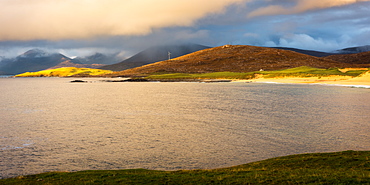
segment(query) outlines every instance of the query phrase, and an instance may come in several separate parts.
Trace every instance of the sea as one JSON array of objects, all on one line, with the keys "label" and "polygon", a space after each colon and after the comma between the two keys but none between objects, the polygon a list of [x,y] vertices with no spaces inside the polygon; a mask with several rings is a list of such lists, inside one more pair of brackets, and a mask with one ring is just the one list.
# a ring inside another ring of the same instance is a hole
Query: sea
[{"label": "sea", "polygon": [[6,178],[55,171],[109,170],[142,168],[156,170],[208,169],[228,167],[275,157],[297,154],[320,152],[333,152],[349,150],[370,150],[370,89],[332,86],[301,84],[276,84],[236,82],[228,83],[154,82],[106,82],[101,79],[81,79],[87,83],[70,83],[75,78],[0,78],[0,178]]}]

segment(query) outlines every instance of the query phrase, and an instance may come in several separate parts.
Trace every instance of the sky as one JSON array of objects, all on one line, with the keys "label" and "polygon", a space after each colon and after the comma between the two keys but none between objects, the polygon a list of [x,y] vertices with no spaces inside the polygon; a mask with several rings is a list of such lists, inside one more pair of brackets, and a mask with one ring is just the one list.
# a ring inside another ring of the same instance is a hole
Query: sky
[{"label": "sky", "polygon": [[21,54],[30,49],[37,48],[52,52],[59,52],[69,57],[90,55],[96,52],[111,53],[119,52],[123,59],[152,46],[182,43],[194,43],[213,47],[228,44],[236,44],[271,47],[290,47],[328,52],[344,48],[357,46],[370,45],[370,0],[201,0],[188,0],[184,1],[164,0],[0,0],[0,57],[11,57]]}]

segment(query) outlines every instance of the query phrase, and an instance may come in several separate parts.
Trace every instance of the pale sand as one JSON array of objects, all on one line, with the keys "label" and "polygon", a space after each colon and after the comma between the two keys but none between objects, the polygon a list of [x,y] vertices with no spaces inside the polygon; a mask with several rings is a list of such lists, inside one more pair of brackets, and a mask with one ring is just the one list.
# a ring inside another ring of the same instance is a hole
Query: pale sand
[{"label": "pale sand", "polygon": [[370,72],[367,72],[359,77],[351,78],[353,77],[345,76],[338,76],[322,77],[320,78],[316,77],[312,77],[302,78],[298,77],[276,78],[266,78],[260,77],[255,79],[245,80],[239,80],[237,81],[246,82],[268,83],[291,83],[316,84],[320,84],[335,85],[346,86],[363,87],[370,88]]}]

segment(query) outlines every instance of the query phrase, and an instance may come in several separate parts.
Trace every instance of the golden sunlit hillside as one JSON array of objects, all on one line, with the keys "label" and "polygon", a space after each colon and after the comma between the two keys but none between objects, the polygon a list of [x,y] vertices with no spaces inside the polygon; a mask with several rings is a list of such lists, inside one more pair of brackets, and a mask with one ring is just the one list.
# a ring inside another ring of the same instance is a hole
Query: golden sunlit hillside
[{"label": "golden sunlit hillside", "polygon": [[157,73],[198,73],[221,72],[227,71],[230,72],[249,72],[261,70],[269,71],[305,66],[320,68],[326,68],[337,67],[341,68],[348,67],[356,67],[356,65],[334,61],[329,59],[315,57],[291,51],[271,48],[251,46],[241,45],[227,45],[199,51],[170,60],[163,61],[135,68],[113,73],[109,76],[127,76]]},{"label": "golden sunlit hillside", "polygon": [[104,75],[112,73],[112,71],[108,70],[95,69],[85,68],[68,67],[64,67],[62,68],[61,68],[46,70],[35,72],[28,72],[16,75],[16,77],[60,77],[79,76],[89,76]]}]

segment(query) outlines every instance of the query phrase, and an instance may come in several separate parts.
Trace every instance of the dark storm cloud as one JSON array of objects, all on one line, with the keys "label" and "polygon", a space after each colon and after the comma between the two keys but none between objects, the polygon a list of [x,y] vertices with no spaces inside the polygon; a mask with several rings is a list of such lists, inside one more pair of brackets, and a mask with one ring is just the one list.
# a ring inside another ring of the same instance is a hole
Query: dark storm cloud
[{"label": "dark storm cloud", "polygon": [[[89,37],[67,37],[66,33],[64,39],[47,38],[29,37],[34,39],[24,41],[9,40],[0,42],[0,56],[8,56],[35,47],[52,51],[58,51],[70,56],[79,55],[87,55],[96,51],[109,52],[121,52],[127,57],[154,45],[161,45],[175,43],[195,43],[213,46],[228,44],[245,44],[261,46],[274,46],[295,47],[303,49],[310,49],[324,51],[329,51],[341,48],[364,45],[369,45],[370,19],[368,15],[370,11],[370,2],[363,0],[268,0],[205,1],[197,6],[185,5],[184,12],[165,11],[177,7],[183,4],[170,3],[167,8],[163,3],[168,1],[155,1],[162,13],[157,15],[153,19],[151,15],[146,15],[147,19],[142,18],[134,19],[146,26],[135,26],[140,30],[133,34],[124,32],[112,35],[110,31],[105,34],[98,35],[88,32]],[[122,25],[129,24],[124,17],[120,17],[118,24]],[[75,1],[71,0],[61,4],[67,7]],[[16,0],[7,2],[30,3],[33,1],[25,1]],[[142,5],[139,3],[130,5],[135,16],[135,5]],[[94,0],[95,6],[104,1]],[[216,4],[211,7],[201,7],[207,4]],[[90,10],[98,11],[97,5]],[[107,15],[102,9],[102,15]],[[63,26],[73,26],[67,23]],[[3,31],[0,35],[5,38]],[[124,4],[129,2],[119,1]],[[36,0],[40,2],[47,0]],[[187,9],[196,9],[191,11]],[[2,24],[4,20],[0,19]]]}]

